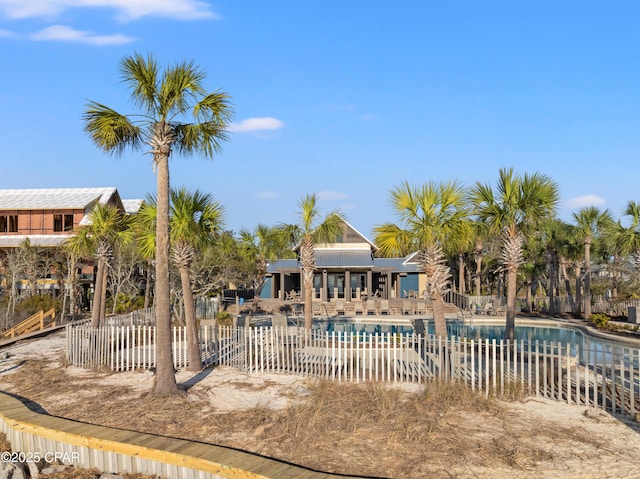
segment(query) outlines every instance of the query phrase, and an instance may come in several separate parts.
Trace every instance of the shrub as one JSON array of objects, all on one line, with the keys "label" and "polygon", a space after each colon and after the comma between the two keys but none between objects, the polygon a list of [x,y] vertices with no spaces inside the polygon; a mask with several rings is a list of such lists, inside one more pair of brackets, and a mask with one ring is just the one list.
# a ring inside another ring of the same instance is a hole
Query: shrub
[{"label": "shrub", "polygon": [[216,320],[219,325],[226,326],[231,326],[233,323],[233,316],[230,312],[226,311],[219,311],[216,316]]},{"label": "shrub", "polygon": [[598,329],[607,329],[610,318],[609,316],[603,313],[595,313],[589,318],[589,322]]},{"label": "shrub", "polygon": [[30,316],[41,310],[46,311],[54,307],[57,315],[61,310],[61,301],[49,295],[35,295],[20,301],[16,304],[16,313],[23,313]]}]

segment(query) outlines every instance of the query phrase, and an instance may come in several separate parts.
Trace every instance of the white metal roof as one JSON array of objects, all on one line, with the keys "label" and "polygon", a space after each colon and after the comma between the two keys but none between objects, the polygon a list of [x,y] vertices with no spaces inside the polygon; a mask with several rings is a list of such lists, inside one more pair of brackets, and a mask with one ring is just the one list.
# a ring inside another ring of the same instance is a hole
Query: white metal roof
[{"label": "white metal roof", "polygon": [[124,209],[127,214],[137,214],[141,207],[144,201],[143,199],[123,199],[122,202]]},{"label": "white metal roof", "polygon": [[93,202],[106,203],[117,191],[115,187],[99,187],[97,188],[54,188],[32,189],[0,189],[0,210],[60,209],[84,209]]},{"label": "white metal roof", "polygon": [[72,237],[74,235],[62,234],[60,235],[8,235],[6,236],[0,235],[0,248],[5,247],[19,247],[21,243],[28,238],[31,246],[48,247],[59,246],[66,240]]}]

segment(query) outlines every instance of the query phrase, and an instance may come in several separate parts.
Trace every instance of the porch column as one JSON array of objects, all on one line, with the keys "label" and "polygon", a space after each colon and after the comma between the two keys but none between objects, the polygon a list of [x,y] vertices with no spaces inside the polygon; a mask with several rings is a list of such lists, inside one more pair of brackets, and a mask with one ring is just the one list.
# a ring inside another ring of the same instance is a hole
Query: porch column
[{"label": "porch column", "polygon": [[375,291],[373,291],[372,271],[368,269],[366,276],[366,285],[368,294],[367,298],[369,299],[373,299]]},{"label": "porch column", "polygon": [[349,270],[345,270],[345,301],[347,302],[351,302],[352,296],[350,277],[350,272]]},{"label": "porch column", "polygon": [[327,277],[327,271],[323,269],[322,274],[322,278],[321,297],[321,301],[326,303],[327,299],[327,286],[328,282]]},{"label": "porch column", "polygon": [[280,277],[280,288],[279,299],[284,301],[285,297],[285,274],[286,273],[283,272],[279,273]]}]

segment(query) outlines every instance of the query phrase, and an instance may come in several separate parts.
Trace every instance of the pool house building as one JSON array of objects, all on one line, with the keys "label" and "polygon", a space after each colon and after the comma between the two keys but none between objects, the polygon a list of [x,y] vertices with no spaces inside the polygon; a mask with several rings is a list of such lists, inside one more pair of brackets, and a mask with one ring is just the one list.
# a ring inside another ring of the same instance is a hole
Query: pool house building
[{"label": "pool house building", "polygon": [[426,288],[426,282],[414,254],[401,258],[376,258],[377,247],[344,219],[342,233],[335,242],[327,244],[316,244],[314,250],[316,265],[312,291],[305,291],[302,279],[299,249],[294,250],[298,257],[294,259],[280,259],[269,264],[267,278],[261,294],[262,299],[303,300],[307,294],[311,294],[314,302],[334,302],[339,300],[347,303],[365,301],[369,299],[422,298],[422,293]]}]

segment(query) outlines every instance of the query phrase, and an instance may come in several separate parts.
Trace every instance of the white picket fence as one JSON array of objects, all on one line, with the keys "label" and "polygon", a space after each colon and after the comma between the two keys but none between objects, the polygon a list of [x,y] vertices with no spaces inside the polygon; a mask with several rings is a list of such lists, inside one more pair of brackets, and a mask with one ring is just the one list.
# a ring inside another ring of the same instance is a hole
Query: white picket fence
[{"label": "white picket fence", "polygon": [[[309,331],[302,328],[242,328],[205,326],[200,331],[201,351],[204,365],[226,365],[254,373],[289,373],[343,381],[374,381],[422,383],[436,379],[461,382],[487,395],[520,390],[532,395],[601,408],[607,411],[635,416],[640,409],[640,351],[636,348],[620,346],[613,350],[598,350],[545,341],[526,342],[518,341],[474,340],[454,337],[446,339],[413,334]],[[145,326],[108,327],[95,329],[85,326],[67,325],[67,361],[75,367],[96,368],[107,367],[114,371],[155,368],[155,327]],[[173,328],[173,354],[175,368],[187,367],[186,328]]]}]

